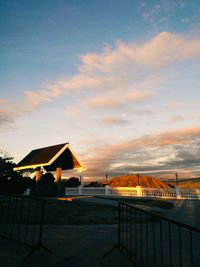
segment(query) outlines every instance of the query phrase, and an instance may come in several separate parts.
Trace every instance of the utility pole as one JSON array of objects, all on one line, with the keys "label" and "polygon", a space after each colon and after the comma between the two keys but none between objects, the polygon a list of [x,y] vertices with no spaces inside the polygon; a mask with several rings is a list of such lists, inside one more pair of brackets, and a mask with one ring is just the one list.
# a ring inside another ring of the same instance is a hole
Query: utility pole
[{"label": "utility pole", "polygon": [[108,181],[108,174],[106,172],[105,176],[106,180],[106,185]]},{"label": "utility pole", "polygon": [[137,173],[137,183],[138,187],[140,183],[139,181],[140,175],[141,174]]},{"label": "utility pole", "polygon": [[176,171],[175,175],[176,179],[176,185],[178,189],[178,173]]}]

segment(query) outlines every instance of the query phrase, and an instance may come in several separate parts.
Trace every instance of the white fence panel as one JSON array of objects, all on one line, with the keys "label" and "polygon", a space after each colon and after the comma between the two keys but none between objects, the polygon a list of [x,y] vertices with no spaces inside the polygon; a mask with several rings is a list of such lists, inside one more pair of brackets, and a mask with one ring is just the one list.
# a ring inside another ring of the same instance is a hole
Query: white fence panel
[{"label": "white fence panel", "polygon": [[73,195],[79,195],[79,188],[77,187],[65,187],[65,194],[66,196]]},{"label": "white fence panel", "polygon": [[138,195],[138,191],[136,187],[108,187],[108,191],[110,195],[128,196],[130,196],[137,197]]},{"label": "white fence panel", "polygon": [[142,196],[145,197],[151,197],[155,198],[153,197],[162,198],[176,198],[177,194],[176,195],[176,190],[172,188],[142,188]]},{"label": "white fence panel", "polygon": [[179,199],[200,199],[200,189],[196,189],[168,188],[143,188],[139,186],[133,187],[108,187],[110,186],[102,187],[84,187],[81,186],[77,187],[71,187],[65,188],[65,195],[108,195],[124,196],[150,198],[158,198]]},{"label": "white fence panel", "polygon": [[200,189],[181,189],[180,187],[179,192],[179,194],[180,198],[187,199],[200,199]]},{"label": "white fence panel", "polygon": [[105,187],[82,187],[82,194],[91,195],[105,195]]}]

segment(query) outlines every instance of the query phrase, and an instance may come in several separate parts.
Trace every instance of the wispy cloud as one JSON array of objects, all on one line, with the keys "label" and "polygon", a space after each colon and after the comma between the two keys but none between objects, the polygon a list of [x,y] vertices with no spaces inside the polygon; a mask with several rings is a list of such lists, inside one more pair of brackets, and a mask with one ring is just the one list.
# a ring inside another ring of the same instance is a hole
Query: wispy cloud
[{"label": "wispy cloud", "polygon": [[185,102],[187,101],[182,102],[184,101],[178,101],[180,102],[174,101],[172,101],[168,103],[165,104],[167,105],[165,105],[167,109],[177,110],[181,111],[186,109],[190,109],[195,106],[199,106],[200,102],[198,99],[195,99],[195,100],[188,102],[190,101]]},{"label": "wispy cloud", "polygon": [[128,120],[126,118],[125,120],[125,115],[124,113],[124,117],[110,117],[104,118],[102,119],[102,123],[108,126],[111,125],[121,125],[128,124]]},{"label": "wispy cloud", "polygon": [[108,108],[112,109],[121,108],[126,106],[130,103],[134,103],[141,102],[145,101],[149,99],[155,95],[155,92],[151,91],[143,91],[145,92],[139,91],[134,91],[121,96],[120,99],[118,94],[109,94],[103,96],[99,96],[98,98],[98,94],[96,97],[88,99],[86,104],[87,104],[92,107],[101,108]]},{"label": "wispy cloud", "polygon": [[109,98],[101,97],[103,98],[97,97],[99,98],[95,98],[91,99],[91,98],[87,100],[87,104],[91,107],[104,108],[111,108],[113,109],[118,108],[123,106],[123,104],[121,100],[119,99]]},{"label": "wispy cloud", "polygon": [[170,117],[168,122],[171,123],[175,123],[187,121],[188,123],[188,121],[193,122],[191,121],[195,122],[199,122],[200,118],[200,115],[198,114],[193,114],[189,115],[189,114],[184,116],[182,115],[177,115]]},{"label": "wispy cloud", "polygon": [[178,116],[172,116],[169,120],[170,123],[176,123],[182,121],[186,120],[185,119],[185,117],[181,115],[176,115]]},{"label": "wispy cloud", "polygon": [[22,112],[19,106],[18,106],[13,102],[8,100],[2,99],[0,99],[0,127],[7,127],[12,124],[13,124],[17,116],[21,116],[22,114]]},{"label": "wispy cloud", "polygon": [[162,32],[155,37],[145,43],[141,44],[128,44],[121,42],[118,43],[115,49],[109,49],[100,54],[90,54],[82,56],[82,60],[83,64],[80,68],[81,72],[86,73],[92,73],[96,72],[105,73],[113,71],[116,71],[122,67],[126,66],[126,68],[138,66],[155,67],[159,67],[164,66],[178,60],[178,61],[190,59],[193,59],[200,56],[200,40],[192,40],[183,36],[177,34],[173,34],[168,32]]},{"label": "wispy cloud", "polygon": [[190,14],[192,13],[187,11],[190,10],[191,6],[190,5],[190,1],[186,1],[182,0],[178,1],[168,0],[164,0],[166,1],[161,1],[160,0],[158,4],[156,4],[152,1],[140,1],[139,9],[145,22],[149,24],[154,28],[157,30],[157,29],[169,27],[171,23],[171,21],[176,15],[176,20],[179,21],[185,25],[194,25],[195,23],[195,26],[199,24],[199,15],[198,17],[199,11],[198,12],[199,7],[197,3],[196,8],[196,14]]},{"label": "wispy cloud", "polygon": [[156,93],[152,91],[147,91],[145,92],[132,92],[127,95],[127,100],[134,102],[138,102],[146,100],[153,96]]},{"label": "wispy cloud", "polygon": [[180,35],[167,32],[162,32],[144,43],[129,43],[119,42],[113,47],[106,47],[99,53],[89,53],[80,57],[81,61],[76,75],[47,83],[41,90],[35,91],[29,90],[25,92],[20,105],[21,113],[16,115],[12,112],[12,107],[9,105],[2,110],[1,125],[11,123],[20,115],[32,112],[36,109],[43,105],[64,96],[70,97],[73,93],[75,97],[83,95],[84,101],[92,108],[97,107],[101,108],[109,107],[114,108],[140,101],[146,101],[152,97],[157,93],[156,89],[161,80],[163,83],[163,76],[158,75],[159,71],[163,69],[170,64],[177,62],[182,62],[190,60],[196,60],[200,58],[200,39],[193,39]]}]

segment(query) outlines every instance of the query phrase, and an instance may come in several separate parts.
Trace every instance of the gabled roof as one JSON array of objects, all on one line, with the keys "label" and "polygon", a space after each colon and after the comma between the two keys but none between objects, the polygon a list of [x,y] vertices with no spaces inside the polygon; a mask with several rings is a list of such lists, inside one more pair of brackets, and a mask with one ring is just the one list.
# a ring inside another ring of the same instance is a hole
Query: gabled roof
[{"label": "gabled roof", "polygon": [[83,167],[82,165],[75,155],[70,146],[68,142],[63,144],[55,145],[38,149],[32,150],[25,158],[20,161],[14,169],[15,170],[31,169],[32,168],[43,167],[48,171],[54,171],[57,169],[56,168],[60,167],[64,170],[71,169],[75,169],[75,168],[79,169]]}]

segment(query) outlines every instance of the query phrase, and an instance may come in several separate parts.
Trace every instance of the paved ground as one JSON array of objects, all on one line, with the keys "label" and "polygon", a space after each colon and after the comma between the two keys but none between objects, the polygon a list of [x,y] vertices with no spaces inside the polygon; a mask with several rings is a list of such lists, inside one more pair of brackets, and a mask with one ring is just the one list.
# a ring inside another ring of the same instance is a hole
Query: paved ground
[{"label": "paved ground", "polygon": [[[167,208],[148,206],[146,208],[153,211],[154,210],[159,212],[167,217],[170,217],[178,221],[191,225],[198,227],[200,227],[200,201],[198,200],[166,200],[166,202],[171,203],[173,204]],[[108,203],[111,205],[118,205],[118,202],[116,198],[111,199],[101,198],[93,198],[89,201],[100,203]],[[139,205],[140,207],[144,209],[146,207],[143,205]],[[148,205],[149,200],[146,200],[146,201]],[[126,198],[124,198],[125,203],[126,202]],[[123,201],[123,198],[120,199]]]},{"label": "paved ground", "polygon": [[0,255],[0,266],[9,267],[21,266],[26,267],[66,267],[64,266],[73,267],[109,267],[114,265],[116,267],[128,267],[132,266],[128,260],[117,250],[113,252],[104,259],[101,257],[116,244],[117,232],[116,226],[89,226],[46,226],[44,230],[43,242],[45,246],[52,251],[51,255],[43,250],[37,251],[24,263],[22,263],[22,259],[29,253],[30,249],[24,248],[23,246],[7,241],[0,239],[0,244],[1,248]]},{"label": "paved ground", "polygon": [[[0,238],[0,266],[9,267],[67,267],[108,267],[113,266],[118,267],[129,267],[133,266],[117,249],[104,259],[103,260],[102,256],[117,243],[117,224],[105,224],[99,223],[95,225],[95,223],[88,225],[46,225],[44,228],[43,241],[44,245],[52,251],[52,255],[43,250],[35,252],[26,262],[22,263],[22,259],[29,253],[30,249],[25,247]],[[155,210],[159,211],[166,216],[170,216],[178,220],[200,227],[200,201],[180,200],[176,201],[173,201],[175,207],[167,209],[156,208]],[[87,205],[87,202],[100,205],[109,205],[115,208],[119,203],[115,200],[89,197],[81,199],[83,205]],[[96,219],[99,222],[97,210]],[[151,206],[150,209],[154,209]]]},{"label": "paved ground", "polygon": [[[69,198],[66,203],[66,205],[73,203],[71,207],[79,212],[74,213],[74,218],[70,218],[66,223],[68,225],[44,225],[43,242],[46,247],[52,251],[52,255],[43,250],[34,252],[27,261],[23,263],[22,261],[31,249],[7,240],[0,238],[0,266],[7,267],[66,267],[109,267],[113,265],[116,267],[128,267],[132,266],[130,262],[117,249],[105,258],[103,259],[104,254],[108,252],[117,242],[117,222],[116,218],[110,222],[109,218],[110,214],[115,217],[117,201],[104,200],[92,198],[83,198],[81,204],[78,198],[76,204],[74,204],[74,200]],[[77,224],[69,225],[70,222],[80,222]],[[70,213],[71,208],[65,210]],[[103,213],[105,207],[105,218]],[[84,216],[81,207],[83,206]]]},{"label": "paved ground", "polygon": [[200,227],[200,201],[198,200],[178,200],[174,202],[174,207],[172,210],[170,215],[179,220],[180,219],[186,223],[190,225],[194,225],[195,226]]},{"label": "paved ground", "polygon": [[180,222],[195,226],[200,228],[200,201],[198,200],[169,200],[172,204],[173,202],[173,207],[170,209],[152,208],[154,207],[149,208],[148,206],[148,209],[154,210],[160,212],[167,217],[170,217],[176,220],[176,221],[180,221]]}]

